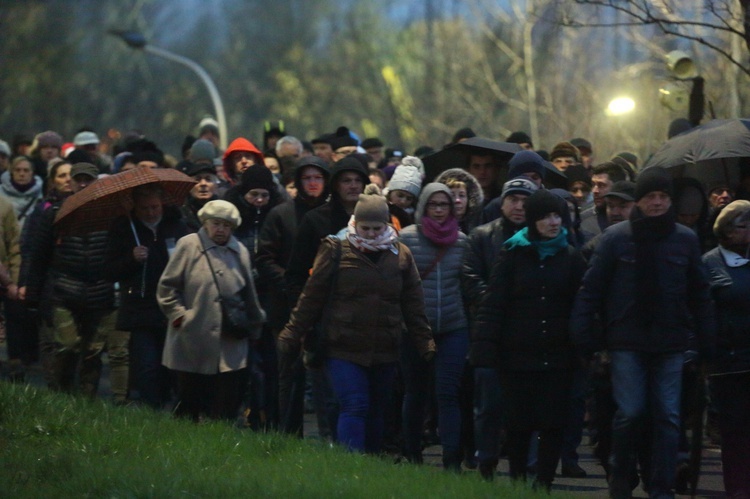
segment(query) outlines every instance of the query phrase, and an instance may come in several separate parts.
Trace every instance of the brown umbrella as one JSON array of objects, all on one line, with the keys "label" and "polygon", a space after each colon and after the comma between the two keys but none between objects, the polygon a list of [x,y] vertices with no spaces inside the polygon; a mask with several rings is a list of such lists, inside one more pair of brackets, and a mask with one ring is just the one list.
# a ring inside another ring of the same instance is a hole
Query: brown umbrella
[{"label": "brown umbrella", "polygon": [[65,200],[55,218],[55,225],[63,232],[69,234],[78,234],[109,229],[114,219],[130,212],[133,206],[131,190],[139,186],[154,183],[160,184],[164,191],[164,203],[168,205],[181,205],[196,182],[192,178],[175,169],[138,167],[133,169],[100,179]]}]

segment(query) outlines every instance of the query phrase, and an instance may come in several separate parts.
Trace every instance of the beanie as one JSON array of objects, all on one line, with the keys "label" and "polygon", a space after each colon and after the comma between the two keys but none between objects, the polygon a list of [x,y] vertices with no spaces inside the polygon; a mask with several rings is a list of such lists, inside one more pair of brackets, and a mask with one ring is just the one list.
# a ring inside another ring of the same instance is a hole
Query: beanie
[{"label": "beanie", "polygon": [[592,147],[591,142],[584,138],[575,138],[570,140],[570,144],[571,144],[577,148],[579,152],[585,150],[589,153],[594,152]]},{"label": "beanie", "polygon": [[670,139],[675,136],[685,132],[693,128],[692,123],[688,120],[684,118],[677,118],[671,122],[668,128],[668,138]]},{"label": "beanie", "polygon": [[364,193],[359,195],[359,198],[354,210],[354,216],[355,222],[381,222],[386,224],[390,222],[390,212],[386,200],[381,194],[379,189],[376,185],[372,184],[367,186]]},{"label": "beanie", "polygon": [[502,199],[511,194],[520,194],[530,196],[539,189],[533,181],[526,177],[520,176],[506,182],[503,186],[501,197]]},{"label": "beanie", "polygon": [[344,126],[342,126],[337,129],[335,134],[330,138],[329,142],[334,152],[335,151],[340,148],[350,146],[358,146],[358,141],[353,137],[352,137],[348,128]]},{"label": "beanie", "polygon": [[61,148],[63,141],[62,137],[57,133],[53,131],[47,131],[40,133],[35,137],[39,147],[48,147]]},{"label": "beanie", "polygon": [[544,218],[551,213],[557,213],[561,218],[565,219],[565,213],[567,210],[567,204],[561,197],[544,189],[536,191],[526,199],[525,208],[526,221],[530,239],[539,239],[540,235],[536,229],[535,223]]},{"label": "beanie", "polygon": [[528,150],[524,150],[515,153],[508,163],[509,170],[508,177],[510,179],[521,176],[527,173],[532,172],[537,173],[543,180],[545,176],[546,170],[543,159],[536,152]]},{"label": "beanie", "polygon": [[100,143],[98,136],[94,132],[90,131],[82,131],[74,136],[73,142],[75,146],[96,145]]},{"label": "beanie", "polygon": [[525,132],[521,131],[511,133],[505,141],[509,143],[524,144],[528,144],[533,150],[533,144],[531,139],[529,135]]},{"label": "beanie", "polygon": [[411,165],[402,164],[397,167],[388,185],[389,191],[398,190],[402,190],[412,194],[415,198],[419,197],[422,184],[422,176],[417,168]]},{"label": "beanie", "polygon": [[456,131],[452,138],[452,143],[456,143],[462,140],[471,138],[476,137],[476,133],[472,129],[468,127],[464,127]]},{"label": "beanie", "polygon": [[275,189],[275,184],[273,180],[273,175],[269,168],[263,165],[254,164],[248,168],[241,174],[239,188],[238,190],[239,194],[244,196],[247,192],[253,189],[264,189],[271,192]]},{"label": "beanie", "polygon": [[577,147],[569,142],[560,142],[554,146],[549,156],[551,161],[553,161],[557,158],[566,157],[571,157],[580,163],[581,159],[580,152]]},{"label": "beanie", "polygon": [[90,163],[92,160],[91,154],[85,150],[79,149],[74,149],[69,152],[65,159],[69,160],[73,164],[81,162]]},{"label": "beanie", "polygon": [[672,198],[674,197],[672,176],[663,168],[659,167],[652,167],[644,170],[638,177],[636,182],[635,197],[635,201],[639,200],[651,192],[658,191],[665,192]]},{"label": "beanie", "polygon": [[238,209],[234,204],[224,200],[213,200],[206,203],[197,213],[199,219],[203,224],[206,220],[213,219],[217,219],[226,221],[233,225],[234,229],[242,223],[242,219]]},{"label": "beanie", "polygon": [[728,235],[737,219],[741,217],[743,221],[750,218],[750,201],[742,200],[738,200],[732,202],[722,209],[713,226],[713,232],[717,237],[722,238]]},{"label": "beanie", "polygon": [[190,160],[193,162],[208,162],[213,164],[214,159],[218,157],[216,149],[212,142],[205,139],[199,139],[194,142],[190,148]]},{"label": "beanie", "polygon": [[586,168],[581,164],[574,164],[569,167],[565,172],[567,179],[567,186],[569,190],[575,182],[582,182],[586,184],[590,187],[592,186],[592,181],[590,176]]}]

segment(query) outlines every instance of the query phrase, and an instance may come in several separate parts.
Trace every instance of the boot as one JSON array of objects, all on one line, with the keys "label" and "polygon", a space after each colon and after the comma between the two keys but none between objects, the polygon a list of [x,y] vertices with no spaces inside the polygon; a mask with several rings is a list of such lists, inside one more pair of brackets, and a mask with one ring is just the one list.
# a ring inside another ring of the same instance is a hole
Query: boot
[{"label": "boot", "polygon": [[492,482],[494,479],[498,462],[497,460],[491,460],[487,461],[479,461],[478,468],[481,476],[484,480]]}]

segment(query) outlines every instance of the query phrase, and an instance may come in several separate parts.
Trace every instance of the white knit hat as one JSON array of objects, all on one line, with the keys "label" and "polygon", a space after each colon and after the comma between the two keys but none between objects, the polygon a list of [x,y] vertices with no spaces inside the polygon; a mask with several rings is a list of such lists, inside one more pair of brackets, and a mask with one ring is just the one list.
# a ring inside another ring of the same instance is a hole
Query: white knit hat
[{"label": "white knit hat", "polygon": [[206,203],[197,214],[200,221],[203,222],[210,219],[218,219],[226,221],[232,224],[234,228],[238,227],[242,221],[239,211],[232,203],[222,200],[213,200]]},{"label": "white knit hat", "polygon": [[418,198],[422,187],[422,175],[417,167],[411,165],[403,164],[397,167],[388,185],[389,192],[396,190],[402,190],[410,193],[416,198]]}]

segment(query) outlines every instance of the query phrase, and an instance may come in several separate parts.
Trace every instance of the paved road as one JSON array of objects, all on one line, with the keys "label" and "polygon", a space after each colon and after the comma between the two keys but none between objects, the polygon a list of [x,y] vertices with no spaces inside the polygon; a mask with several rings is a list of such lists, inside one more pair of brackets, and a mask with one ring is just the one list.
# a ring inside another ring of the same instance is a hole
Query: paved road
[{"label": "paved road", "polygon": [[[587,445],[587,437],[578,450],[580,457],[579,464],[588,472],[588,478],[581,479],[556,478],[553,489],[563,491],[569,491],[577,495],[589,497],[607,497],[607,484],[602,468],[597,464],[592,454],[592,448]],[[703,463],[696,497],[708,498],[715,497],[724,497],[721,469],[720,450],[716,447],[706,445],[703,452]],[[440,466],[441,449],[438,445],[426,449],[424,455],[426,464],[436,467]],[[111,397],[108,373],[108,368],[105,357],[104,369],[99,389],[100,396],[105,399]],[[305,419],[305,434],[311,437],[317,437],[317,425],[313,414],[306,414]],[[34,365],[28,374],[27,379],[30,383],[39,386],[44,386],[39,367]],[[508,471],[508,465],[507,460],[501,460],[498,469],[498,480],[507,479]],[[4,342],[0,343],[0,360],[4,361],[8,358]],[[634,497],[645,498],[649,496],[639,487],[635,492]],[[478,473],[474,471],[467,471],[467,475]]]}]

